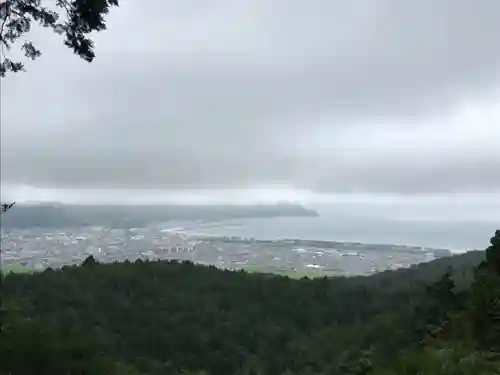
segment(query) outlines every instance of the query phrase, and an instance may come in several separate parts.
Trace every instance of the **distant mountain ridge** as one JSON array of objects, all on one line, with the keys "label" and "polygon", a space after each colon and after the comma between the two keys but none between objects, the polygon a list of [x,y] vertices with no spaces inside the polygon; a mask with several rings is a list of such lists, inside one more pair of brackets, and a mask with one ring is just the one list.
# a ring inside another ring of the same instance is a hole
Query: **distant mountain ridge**
[{"label": "distant mountain ridge", "polygon": [[299,204],[289,203],[251,205],[134,205],[66,205],[56,204],[17,205],[6,215],[2,217],[1,226],[7,228],[19,228],[42,227],[52,228],[72,226],[89,226],[104,225],[114,227],[138,227],[158,222],[183,219],[190,220],[219,220],[241,218],[297,217],[316,217],[320,215],[314,210],[308,209]]}]

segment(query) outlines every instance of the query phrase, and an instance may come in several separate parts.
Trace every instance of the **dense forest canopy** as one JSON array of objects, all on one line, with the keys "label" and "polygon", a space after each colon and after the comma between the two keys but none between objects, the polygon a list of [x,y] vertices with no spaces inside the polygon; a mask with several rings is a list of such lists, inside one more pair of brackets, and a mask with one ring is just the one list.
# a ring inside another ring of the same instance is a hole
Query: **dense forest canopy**
[{"label": "dense forest canopy", "polygon": [[408,375],[463,374],[492,375],[500,373],[500,268],[498,262],[500,231],[497,231],[486,251],[445,258],[409,269],[386,272],[367,277],[342,277],[294,280],[282,276],[226,271],[185,262],[147,262],[99,264],[91,256],[81,265],[31,275],[11,274],[5,278],[3,286],[2,334],[0,344],[0,374],[209,374],[224,375],[249,374]]}]

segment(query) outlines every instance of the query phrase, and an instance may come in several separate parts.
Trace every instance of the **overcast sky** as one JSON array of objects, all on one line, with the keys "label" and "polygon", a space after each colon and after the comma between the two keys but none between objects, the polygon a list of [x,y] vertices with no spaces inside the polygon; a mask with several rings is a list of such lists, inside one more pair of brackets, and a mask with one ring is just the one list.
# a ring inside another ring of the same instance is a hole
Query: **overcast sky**
[{"label": "overcast sky", "polygon": [[39,60],[25,64],[29,72],[10,75],[1,82],[2,168],[2,194],[15,199],[110,198],[148,189],[151,197],[160,197],[165,192],[209,192],[226,197],[227,190],[260,188],[277,199],[345,194],[369,196],[459,196],[500,197],[500,0],[340,0],[205,0],[201,1],[121,0],[121,8],[113,9],[108,20],[108,30],[95,37],[97,58],[92,65],[80,60],[64,47],[59,37],[37,30],[32,37],[44,53]]}]

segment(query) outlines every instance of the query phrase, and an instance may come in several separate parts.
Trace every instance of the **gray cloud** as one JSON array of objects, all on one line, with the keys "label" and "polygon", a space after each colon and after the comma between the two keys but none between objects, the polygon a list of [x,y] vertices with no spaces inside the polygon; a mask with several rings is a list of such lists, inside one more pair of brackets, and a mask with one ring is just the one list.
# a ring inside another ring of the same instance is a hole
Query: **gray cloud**
[{"label": "gray cloud", "polygon": [[253,0],[244,2],[208,1],[192,3],[151,0],[147,9],[140,3],[126,2],[111,14],[108,31],[96,36],[98,58],[91,66],[76,59],[52,36],[41,33],[33,36],[46,54],[38,61],[27,66],[30,72],[8,77],[2,84],[2,178],[6,183],[61,188],[128,188],[169,189],[244,188],[279,183],[320,192],[415,193],[500,190],[500,15],[500,2],[493,0],[396,1],[388,0],[348,2],[329,0],[302,2]]}]

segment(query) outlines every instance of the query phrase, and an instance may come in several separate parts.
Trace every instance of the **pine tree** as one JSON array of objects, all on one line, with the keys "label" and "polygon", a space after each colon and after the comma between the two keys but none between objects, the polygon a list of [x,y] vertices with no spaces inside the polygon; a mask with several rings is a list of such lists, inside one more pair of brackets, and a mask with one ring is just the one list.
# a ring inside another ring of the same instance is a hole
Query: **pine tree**
[{"label": "pine tree", "polygon": [[455,283],[453,279],[453,268],[448,268],[441,278],[428,286],[423,302],[424,306],[423,310],[424,318],[426,325],[425,329],[427,333],[434,337],[438,335],[442,335],[446,330],[450,323],[452,314],[459,308],[459,302],[455,290]]},{"label": "pine tree", "polygon": [[497,230],[493,236],[490,241],[490,246],[486,250],[486,258],[485,260],[488,267],[495,273],[500,276],[500,230]]},{"label": "pine tree", "polygon": [[485,259],[478,268],[476,272],[476,277],[471,289],[471,295],[470,314],[472,325],[472,330],[476,340],[483,349],[496,352],[500,352],[500,230],[497,230],[491,240],[491,244],[486,250],[485,255]]}]

